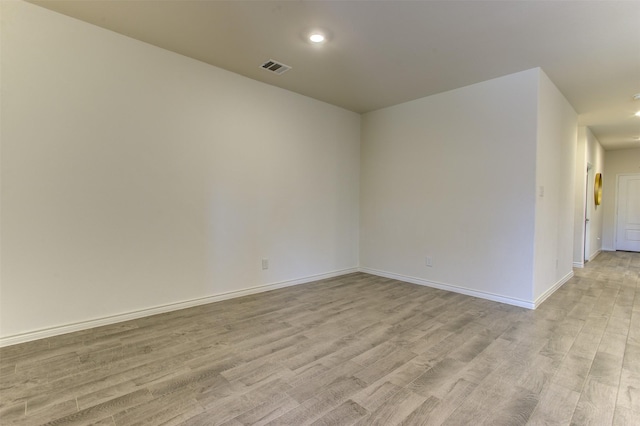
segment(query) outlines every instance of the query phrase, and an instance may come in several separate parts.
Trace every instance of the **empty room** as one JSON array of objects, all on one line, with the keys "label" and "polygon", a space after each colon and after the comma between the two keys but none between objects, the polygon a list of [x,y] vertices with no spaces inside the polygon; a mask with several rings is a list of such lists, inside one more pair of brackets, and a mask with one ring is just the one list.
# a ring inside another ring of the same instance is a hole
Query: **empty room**
[{"label": "empty room", "polygon": [[0,424],[5,425],[565,425],[640,425],[640,1],[383,1],[0,0]]}]

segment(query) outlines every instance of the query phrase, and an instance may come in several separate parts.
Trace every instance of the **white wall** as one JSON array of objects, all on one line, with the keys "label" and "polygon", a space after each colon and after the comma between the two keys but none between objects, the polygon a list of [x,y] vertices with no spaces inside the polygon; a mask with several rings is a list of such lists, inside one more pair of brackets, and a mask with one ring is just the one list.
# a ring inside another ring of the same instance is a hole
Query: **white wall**
[{"label": "white wall", "polygon": [[640,173],[640,147],[633,149],[628,149],[611,151],[607,151],[604,163],[602,203],[603,211],[603,236],[602,238],[604,250],[615,250],[615,220],[616,194],[617,176],[621,174],[629,174]]},{"label": "white wall", "polygon": [[538,123],[536,165],[536,199],[534,271],[534,301],[543,298],[572,276],[573,258],[576,154],[577,132],[577,115],[572,107],[544,72],[540,70],[539,77]]},{"label": "white wall", "polygon": [[[365,271],[431,285],[441,286],[516,304],[533,301],[533,276],[537,111],[539,69],[533,69],[369,113],[363,116],[362,133],[360,263]],[[425,267],[425,256],[432,256],[433,267]]]},{"label": "white wall", "polygon": [[[284,283],[354,270],[358,265],[359,175],[360,115],[267,85],[22,2],[2,1],[2,129],[2,267],[0,301],[0,337],[4,338],[87,321],[177,303],[274,283]],[[271,261],[268,271],[261,270],[261,258]]]},{"label": "white wall", "polygon": [[[593,193],[585,193],[586,199],[589,210],[590,226],[590,240],[584,243],[587,244],[587,253],[588,259],[593,259],[602,249],[603,224],[604,216],[604,207],[602,203],[599,207],[595,205],[595,197]],[[588,163],[592,165],[594,178],[597,173],[604,173],[605,151],[597,139],[589,129],[586,129],[587,141],[587,147]],[[593,188],[593,181],[591,185]]]},{"label": "white wall", "polygon": [[[540,69],[525,71],[360,116],[350,112],[210,66],[23,2],[3,1],[2,6],[1,120],[2,250],[0,285],[0,345],[124,318],[250,292],[353,271],[360,265],[366,271],[525,306],[555,287],[572,258],[574,145],[570,148],[572,111]],[[538,187],[545,186],[544,202],[536,197]],[[261,258],[270,260],[270,269],[261,270]],[[426,255],[433,259],[433,267],[425,266]]]},{"label": "white wall", "polygon": [[585,198],[587,181],[586,180],[587,162],[587,138],[586,134],[587,128],[583,126],[578,127],[576,149],[576,161],[574,181],[575,186],[574,193],[574,235],[573,258],[573,265],[576,267],[584,267],[584,262],[585,226],[584,227],[585,211]]},{"label": "white wall", "polygon": [[[605,152],[600,143],[590,130],[581,125],[578,129],[578,136],[576,156],[575,181],[574,248],[574,253],[573,257],[574,265],[580,267],[584,266],[585,254],[585,243],[587,247],[587,257],[593,259],[602,249],[603,215],[603,206],[596,206],[592,190],[594,182],[587,182],[587,165],[591,164],[593,176],[604,171],[604,164]],[[590,231],[588,236],[585,235],[585,209],[589,207],[589,223]]]}]

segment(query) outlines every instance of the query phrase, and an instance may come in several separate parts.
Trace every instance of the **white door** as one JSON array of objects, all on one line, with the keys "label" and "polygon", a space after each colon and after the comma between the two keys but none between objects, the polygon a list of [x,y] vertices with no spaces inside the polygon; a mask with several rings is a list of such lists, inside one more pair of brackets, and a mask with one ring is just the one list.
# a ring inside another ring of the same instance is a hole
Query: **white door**
[{"label": "white door", "polygon": [[640,252],[640,174],[622,175],[618,176],[617,209],[616,249],[620,250]]},{"label": "white door", "polygon": [[584,261],[588,263],[591,253],[591,238],[590,221],[592,206],[594,206],[594,200],[593,196],[594,186],[594,171],[592,165],[588,163],[587,168],[587,183],[585,203],[585,230],[584,253]]}]

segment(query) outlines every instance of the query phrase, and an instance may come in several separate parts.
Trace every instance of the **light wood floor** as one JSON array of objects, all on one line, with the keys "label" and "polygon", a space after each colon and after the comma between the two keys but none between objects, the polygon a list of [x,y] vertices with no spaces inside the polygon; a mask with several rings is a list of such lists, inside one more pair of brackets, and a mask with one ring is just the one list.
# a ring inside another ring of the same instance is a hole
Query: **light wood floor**
[{"label": "light wood floor", "polygon": [[640,254],[601,253],[539,308],[533,311],[360,273],[0,349],[0,424],[81,424],[122,425],[143,424],[230,425],[454,425],[640,425]]}]

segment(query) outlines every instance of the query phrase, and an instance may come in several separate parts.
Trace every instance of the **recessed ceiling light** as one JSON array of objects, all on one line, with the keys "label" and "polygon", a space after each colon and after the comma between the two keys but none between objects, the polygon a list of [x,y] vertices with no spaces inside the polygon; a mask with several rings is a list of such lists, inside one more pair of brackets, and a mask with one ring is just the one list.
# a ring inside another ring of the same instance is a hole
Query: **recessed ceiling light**
[{"label": "recessed ceiling light", "polygon": [[635,113],[635,116],[640,117],[640,111],[639,111]]},{"label": "recessed ceiling light", "polygon": [[315,33],[310,34],[309,39],[311,42],[316,43],[321,43],[325,41],[326,39],[325,35],[321,33],[317,32],[313,32]]}]

